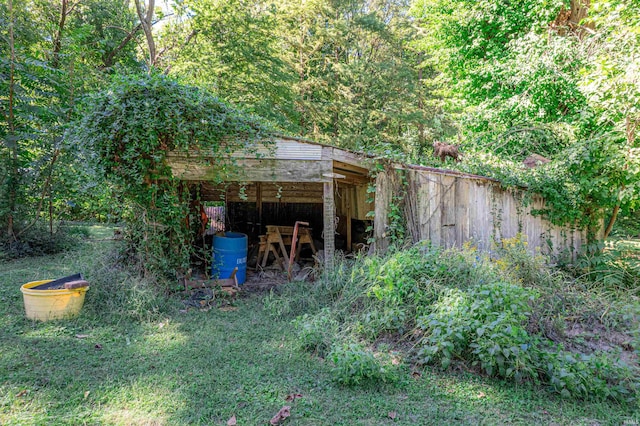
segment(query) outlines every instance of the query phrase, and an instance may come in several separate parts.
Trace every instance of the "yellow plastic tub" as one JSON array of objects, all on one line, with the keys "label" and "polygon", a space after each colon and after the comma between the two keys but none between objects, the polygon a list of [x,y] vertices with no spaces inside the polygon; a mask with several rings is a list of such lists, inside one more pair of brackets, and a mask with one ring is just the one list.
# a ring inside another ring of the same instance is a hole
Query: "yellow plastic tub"
[{"label": "yellow plastic tub", "polygon": [[84,302],[86,292],[89,287],[82,287],[74,289],[46,290],[34,290],[30,288],[34,287],[51,281],[53,280],[43,280],[26,283],[20,287],[23,294],[25,309],[27,318],[34,320],[44,321],[69,318],[75,317],[79,314]]}]

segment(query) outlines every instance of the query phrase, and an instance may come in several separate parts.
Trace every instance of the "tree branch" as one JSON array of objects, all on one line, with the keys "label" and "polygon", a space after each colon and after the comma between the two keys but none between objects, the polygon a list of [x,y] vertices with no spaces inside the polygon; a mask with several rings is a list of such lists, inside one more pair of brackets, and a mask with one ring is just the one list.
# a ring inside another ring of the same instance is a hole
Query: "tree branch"
[{"label": "tree branch", "polygon": [[120,44],[103,57],[103,64],[102,68],[108,68],[113,66],[116,55],[131,41],[138,31],[142,28],[142,24],[140,23],[134,27],[126,36],[120,43]]}]

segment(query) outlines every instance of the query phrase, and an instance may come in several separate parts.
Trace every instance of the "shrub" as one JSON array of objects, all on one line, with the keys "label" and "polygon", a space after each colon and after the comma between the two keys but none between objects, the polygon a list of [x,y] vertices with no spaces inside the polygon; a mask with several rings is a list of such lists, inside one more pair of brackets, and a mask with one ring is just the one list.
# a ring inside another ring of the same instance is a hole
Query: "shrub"
[{"label": "shrub", "polygon": [[298,341],[303,349],[310,351],[322,357],[326,355],[332,345],[337,338],[339,331],[339,323],[333,318],[330,309],[323,309],[314,315],[305,314],[293,321],[297,332]]},{"label": "shrub", "polygon": [[330,357],[334,365],[332,372],[336,381],[341,384],[348,386],[365,385],[372,385],[378,383],[392,383],[398,381],[400,367],[398,362],[394,363],[391,355],[383,353],[376,354],[370,349],[359,343],[342,343],[333,346],[330,355]]},{"label": "shrub", "polygon": [[84,234],[72,233],[65,227],[57,227],[52,234],[46,226],[37,223],[36,225],[28,228],[18,234],[17,240],[11,241],[3,241],[0,245],[0,259],[14,259],[31,256],[38,256],[56,254],[74,248],[81,240]]},{"label": "shrub", "polygon": [[535,298],[534,292],[509,283],[498,282],[481,286],[466,291],[451,289],[435,304],[433,312],[418,319],[418,325],[426,334],[420,343],[419,357],[426,363],[438,361],[444,369],[456,358],[470,359],[474,365],[479,365],[483,371],[490,375],[496,375],[507,378],[513,377],[520,379],[533,376],[533,366],[530,353],[531,339],[524,327],[530,313],[529,302]]},{"label": "shrub", "polygon": [[638,378],[628,366],[622,364],[618,361],[613,360],[611,356],[605,353],[581,354],[574,354],[554,345],[539,351],[540,363],[544,375],[552,390],[565,397],[600,398],[609,398],[621,401],[632,401],[636,399],[640,386]]},{"label": "shrub", "polygon": [[[444,250],[421,245],[380,256],[336,260],[336,268],[325,273],[322,281],[301,291],[285,285],[281,295],[264,304],[281,313],[307,313],[296,321],[298,336],[304,348],[321,353],[331,347],[329,357],[333,361],[336,380],[346,385],[393,380],[394,364],[387,362],[391,355],[371,350],[383,334],[386,341],[395,339],[415,343],[417,361],[446,368],[458,361],[475,367],[484,374],[516,381],[529,381],[541,384],[562,395],[583,398],[633,399],[637,397],[640,374],[637,368],[614,361],[611,353],[597,352],[586,354],[570,352],[557,343],[562,339],[571,340],[563,333],[567,320],[594,323],[626,331],[634,348],[640,340],[640,331],[636,333],[640,309],[634,299],[612,299],[605,293],[592,293],[589,285],[548,267],[549,260],[541,255],[531,256],[521,238],[508,239],[489,256],[469,247]],[[362,341],[342,343],[341,336],[356,336]]]}]

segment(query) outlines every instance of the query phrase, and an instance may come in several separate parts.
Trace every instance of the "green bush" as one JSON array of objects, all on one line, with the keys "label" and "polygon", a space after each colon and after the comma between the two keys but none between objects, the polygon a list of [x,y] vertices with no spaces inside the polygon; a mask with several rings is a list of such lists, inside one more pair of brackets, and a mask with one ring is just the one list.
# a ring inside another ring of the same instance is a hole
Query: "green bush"
[{"label": "green bush", "polygon": [[426,363],[439,362],[444,369],[456,358],[470,360],[489,375],[496,375],[507,378],[514,377],[519,380],[533,376],[533,365],[530,354],[531,340],[525,329],[527,319],[530,314],[529,302],[535,298],[535,292],[509,283],[499,282],[480,286],[466,291],[451,289],[437,302],[433,305],[433,312],[418,319],[418,325],[426,333],[420,344],[419,357]]},{"label": "green bush", "polygon": [[612,290],[623,289],[637,289],[640,285],[640,245],[634,246],[631,242],[619,241],[614,241],[606,244],[600,243],[590,245],[576,263],[574,273],[577,275],[586,277],[591,282],[602,285],[607,288]]},{"label": "green bush", "polygon": [[628,334],[635,348],[640,337],[637,330],[640,308],[634,299],[612,298],[607,293],[594,293],[589,284],[547,267],[549,259],[541,255],[531,256],[525,242],[518,238],[504,240],[489,256],[471,247],[444,250],[421,245],[380,256],[358,257],[354,259],[336,259],[336,267],[326,272],[322,281],[296,292],[294,287],[284,286],[264,304],[278,314],[304,314],[296,320],[298,338],[305,349],[322,353],[334,342],[344,342],[345,337],[361,339],[359,343],[337,343],[332,345],[329,357],[333,361],[336,380],[346,385],[393,380],[393,375],[382,349],[375,353],[368,347],[375,347],[384,336],[384,341],[410,342],[415,349],[415,361],[446,368],[459,361],[485,374],[510,380],[538,383],[561,395],[582,398],[610,398],[618,400],[637,398],[640,375],[637,368],[612,361],[612,353],[597,352],[588,354],[567,351],[557,342],[564,338],[571,346],[571,338],[564,335],[567,321],[590,323],[596,321],[604,328],[610,327]]},{"label": "green bush", "polygon": [[298,341],[303,349],[310,351],[322,357],[327,354],[331,346],[337,338],[339,331],[339,324],[332,316],[331,310],[324,308],[320,312],[311,315],[307,314],[297,318],[294,322],[297,333]]},{"label": "green bush", "polygon": [[553,346],[539,351],[540,364],[546,379],[552,390],[565,397],[599,398],[606,398],[630,402],[636,400],[640,385],[637,374],[627,366],[613,359],[611,355],[605,353],[581,354],[576,354],[563,350],[559,347]]},{"label": "green bush", "polygon": [[69,250],[75,247],[83,238],[82,233],[70,232],[68,228],[64,227],[59,227],[55,228],[53,233],[45,226],[41,224],[37,224],[18,233],[17,239],[10,241],[3,240],[0,246],[0,259],[14,259],[31,256],[38,256],[55,254]]},{"label": "green bush", "polygon": [[400,363],[394,363],[392,356],[384,353],[376,354],[370,349],[359,343],[342,343],[333,346],[329,356],[334,365],[332,372],[336,381],[345,386],[372,385],[379,383],[393,383],[399,380]]}]

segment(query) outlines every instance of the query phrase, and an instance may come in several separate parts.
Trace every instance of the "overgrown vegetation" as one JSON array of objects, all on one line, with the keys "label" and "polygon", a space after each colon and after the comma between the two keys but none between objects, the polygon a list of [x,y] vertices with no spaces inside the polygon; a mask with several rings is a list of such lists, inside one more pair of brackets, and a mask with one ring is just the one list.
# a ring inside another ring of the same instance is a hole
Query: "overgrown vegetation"
[{"label": "overgrown vegetation", "polygon": [[195,196],[187,184],[175,178],[165,161],[168,152],[196,156],[203,154],[217,159],[218,180],[233,171],[233,161],[230,154],[237,150],[252,151],[258,138],[261,144],[269,144],[269,130],[257,119],[227,106],[205,90],[180,84],[165,76],[154,74],[135,77],[117,77],[109,88],[93,95],[86,101],[82,118],[70,134],[78,147],[92,151],[99,168],[122,196],[122,218],[127,221],[126,237],[131,258],[146,275],[175,277],[176,271],[187,271],[193,249],[193,234],[189,225],[197,222],[189,208]]},{"label": "overgrown vegetation", "polygon": [[[360,306],[380,303],[376,296],[367,295],[347,267],[316,283],[290,283],[265,304],[262,296],[241,297],[224,309],[185,309],[176,299],[158,296],[155,286],[117,265],[112,228],[90,225],[88,238],[66,253],[3,262],[0,271],[0,338],[3,344],[0,360],[0,422],[4,425],[73,424],[131,424],[202,425],[225,424],[234,416],[239,424],[266,424],[283,405],[291,406],[290,424],[303,425],[331,424],[338,425],[371,424],[425,425],[490,423],[593,425],[637,422],[637,405],[602,401],[579,401],[557,397],[530,386],[522,386],[450,368],[445,372],[429,366],[408,370],[412,362],[403,349],[410,348],[408,337],[397,346],[394,339],[379,337],[374,348],[367,340],[337,342],[333,331],[325,333],[334,354],[324,353],[325,362],[301,350],[298,335],[290,321],[304,311],[308,313],[301,326],[311,317],[327,319],[316,322],[318,331],[349,327],[337,321],[362,312]],[[19,287],[27,281],[67,275],[81,271],[91,284],[81,315],[77,319],[42,323],[26,320]],[[351,311],[339,311],[337,306],[350,307]],[[465,276],[462,266],[454,276]],[[468,253],[469,262],[478,254]],[[379,266],[388,262],[378,258]],[[324,337],[312,337],[307,343]],[[355,372],[350,367],[357,360]]]},{"label": "overgrown vegetation", "polygon": [[[449,112],[458,118],[459,134],[451,138],[462,143],[465,156],[461,169],[498,178],[508,184],[523,186],[545,198],[546,208],[538,213],[546,215],[555,223],[584,226],[596,230],[605,216],[605,238],[609,235],[620,211],[626,214],[638,203],[640,185],[637,129],[640,122],[640,74],[637,66],[640,49],[638,2],[620,1],[524,1],[509,4],[500,0],[477,1],[416,0],[412,12],[425,28],[425,37],[418,41],[432,53],[424,62],[439,71],[438,86],[450,102]],[[552,162],[532,171],[523,169],[522,160],[533,154],[544,156]]]},{"label": "overgrown vegetation", "polygon": [[[608,283],[574,278],[565,273],[549,269],[543,256],[531,257],[523,240],[507,240],[491,254],[481,253],[469,246],[462,250],[444,250],[424,245],[398,251],[383,257],[345,259],[304,297],[304,306],[286,290],[282,295],[272,294],[265,302],[267,309],[277,315],[297,315],[301,311],[307,312],[294,321],[302,346],[319,356],[328,356],[336,366],[335,377],[338,382],[350,385],[373,381],[393,381],[393,357],[381,355],[380,347],[393,341],[393,347],[417,365],[424,364],[444,369],[459,367],[520,383],[527,382],[547,388],[564,396],[591,399],[609,398],[622,402],[637,401],[640,381],[637,353],[640,337],[638,330],[640,310],[634,287],[613,289]],[[589,328],[600,333],[588,333]]]}]

